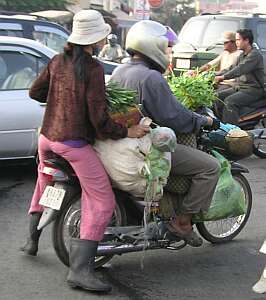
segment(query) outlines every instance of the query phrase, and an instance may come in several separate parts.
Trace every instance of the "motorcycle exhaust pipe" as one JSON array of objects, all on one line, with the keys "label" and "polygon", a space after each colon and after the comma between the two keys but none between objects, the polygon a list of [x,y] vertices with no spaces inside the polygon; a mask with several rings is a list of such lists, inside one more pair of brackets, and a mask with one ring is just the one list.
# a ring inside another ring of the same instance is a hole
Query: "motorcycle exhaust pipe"
[{"label": "motorcycle exhaust pipe", "polygon": [[149,242],[146,243],[148,244],[142,243],[137,245],[129,244],[125,244],[118,246],[109,246],[99,245],[98,248],[97,252],[97,256],[120,255],[126,253],[134,252],[138,252],[146,250],[154,250],[162,248],[157,244],[158,245],[153,244],[153,245]]}]

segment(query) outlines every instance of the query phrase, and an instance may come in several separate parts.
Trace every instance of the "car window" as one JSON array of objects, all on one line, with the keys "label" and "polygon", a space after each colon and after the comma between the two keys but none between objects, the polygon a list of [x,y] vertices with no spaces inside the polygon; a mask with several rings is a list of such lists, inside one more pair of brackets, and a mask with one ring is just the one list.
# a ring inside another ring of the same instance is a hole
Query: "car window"
[{"label": "car window", "polygon": [[262,22],[259,22],[257,26],[257,44],[258,44],[260,48],[266,49],[266,23]]},{"label": "car window", "polygon": [[205,20],[192,20],[184,26],[179,35],[178,39],[183,42],[190,44],[194,46],[199,46],[200,44],[200,40],[202,36],[202,32],[203,32],[207,23],[207,21]]},{"label": "car window", "polygon": [[36,25],[35,27],[34,25],[33,38],[36,40],[58,52],[62,52],[63,48],[66,43],[68,36],[66,33],[56,28],[53,28],[48,26],[44,26]]},{"label": "car window", "polygon": [[12,23],[4,23],[0,22],[0,35],[3,36],[8,36],[23,37],[23,35],[22,26],[20,24]]},{"label": "car window", "polygon": [[223,32],[228,31],[236,32],[239,28],[240,24],[239,21],[235,20],[211,20],[206,29],[203,36],[202,45],[200,46],[207,47],[217,43],[221,38],[223,33]]},{"label": "car window", "polygon": [[0,51],[0,66],[1,70],[0,75],[0,90],[8,90],[29,89],[33,82],[47,63],[41,57],[28,53],[24,52],[10,51]]}]

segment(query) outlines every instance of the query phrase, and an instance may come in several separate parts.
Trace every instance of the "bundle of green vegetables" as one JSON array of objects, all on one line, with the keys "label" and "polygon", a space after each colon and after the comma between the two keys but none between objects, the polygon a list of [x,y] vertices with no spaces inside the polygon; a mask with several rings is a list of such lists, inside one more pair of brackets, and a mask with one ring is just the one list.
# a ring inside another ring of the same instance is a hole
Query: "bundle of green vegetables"
[{"label": "bundle of green vegetables", "polygon": [[167,79],[170,87],[173,93],[182,104],[189,109],[194,111],[201,107],[211,107],[217,98],[214,87],[214,82],[215,72],[209,72],[204,74],[197,71],[195,75],[191,76],[184,74],[178,77],[173,74],[172,76]]},{"label": "bundle of green vegetables", "polygon": [[113,81],[109,81],[106,86],[106,96],[108,103],[109,109],[111,113],[123,113],[127,112],[130,108],[136,107],[136,104],[137,92],[133,90],[130,90],[123,88],[117,83]]}]

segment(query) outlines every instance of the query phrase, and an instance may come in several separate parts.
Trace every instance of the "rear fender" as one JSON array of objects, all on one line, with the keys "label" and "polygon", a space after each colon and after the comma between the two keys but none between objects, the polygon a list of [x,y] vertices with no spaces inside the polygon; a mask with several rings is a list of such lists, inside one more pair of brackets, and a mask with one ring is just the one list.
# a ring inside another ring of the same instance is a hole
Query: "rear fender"
[{"label": "rear fender", "polygon": [[55,182],[54,187],[57,188],[63,189],[66,191],[62,205],[59,211],[48,207],[44,207],[44,211],[43,212],[37,228],[39,230],[43,229],[45,227],[55,220],[60,213],[60,212],[63,208],[68,202],[70,200],[77,194],[80,192],[80,187],[62,183]]}]

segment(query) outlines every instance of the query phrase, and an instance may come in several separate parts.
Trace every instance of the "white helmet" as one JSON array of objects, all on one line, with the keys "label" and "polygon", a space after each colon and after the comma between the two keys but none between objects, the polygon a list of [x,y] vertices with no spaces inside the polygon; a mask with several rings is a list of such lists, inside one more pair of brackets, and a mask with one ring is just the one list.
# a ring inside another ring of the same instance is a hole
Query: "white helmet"
[{"label": "white helmet", "polygon": [[166,52],[168,46],[167,31],[166,27],[159,23],[154,21],[148,20],[144,20],[136,23],[132,26],[128,32],[126,39],[126,48],[129,53],[137,52],[143,54],[154,62],[158,65],[164,70],[166,70],[169,64],[168,56]]}]

